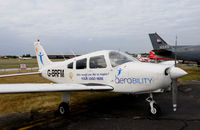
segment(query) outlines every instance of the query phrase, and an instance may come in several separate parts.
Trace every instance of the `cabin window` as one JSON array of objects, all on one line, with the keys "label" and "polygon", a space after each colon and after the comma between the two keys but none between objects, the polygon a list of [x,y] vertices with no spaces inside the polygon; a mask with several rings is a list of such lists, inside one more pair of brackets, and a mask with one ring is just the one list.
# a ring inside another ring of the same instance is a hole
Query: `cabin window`
[{"label": "cabin window", "polygon": [[137,62],[139,61],[134,58],[126,54],[125,53],[112,51],[112,52],[109,53],[109,57],[112,67],[115,67],[122,64],[129,62]]},{"label": "cabin window", "polygon": [[69,65],[68,63],[68,69],[73,69],[73,63],[72,61]]},{"label": "cabin window", "polygon": [[91,56],[89,64],[90,68],[106,68],[107,67],[105,59],[103,55],[102,56],[98,56],[92,57]]},{"label": "cabin window", "polygon": [[86,59],[77,60],[76,63],[76,69],[86,69],[86,67],[87,59],[85,58]]}]

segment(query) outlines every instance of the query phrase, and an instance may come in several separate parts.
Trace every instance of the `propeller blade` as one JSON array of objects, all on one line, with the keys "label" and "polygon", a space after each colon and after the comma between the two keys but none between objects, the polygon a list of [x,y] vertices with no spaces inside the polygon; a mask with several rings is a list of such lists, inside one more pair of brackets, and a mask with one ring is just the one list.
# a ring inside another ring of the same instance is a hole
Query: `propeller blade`
[{"label": "propeller blade", "polygon": [[173,79],[172,82],[172,99],[173,107],[173,111],[176,111],[177,109],[177,92],[178,94],[177,87],[177,82],[178,84],[177,79]]},{"label": "propeller blade", "polygon": [[176,64],[177,59],[176,55],[177,41],[177,37],[176,35],[175,48],[175,54],[174,52],[175,56],[174,54],[175,58],[174,56],[175,60],[175,67],[172,67],[170,74],[172,79],[172,97],[173,111],[176,111],[177,109],[177,78],[183,76],[181,75],[185,75],[187,73],[184,71],[182,71],[182,69],[177,68],[177,62]]}]

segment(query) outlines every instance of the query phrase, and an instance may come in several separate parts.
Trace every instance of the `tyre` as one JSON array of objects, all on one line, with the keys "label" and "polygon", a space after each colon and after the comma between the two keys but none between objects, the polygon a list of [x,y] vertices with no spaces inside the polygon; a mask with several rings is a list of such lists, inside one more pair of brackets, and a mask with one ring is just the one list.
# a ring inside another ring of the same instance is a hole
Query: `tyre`
[{"label": "tyre", "polygon": [[150,105],[148,108],[149,117],[152,119],[158,119],[161,114],[161,110],[159,106],[155,103],[154,102],[153,107],[154,108],[152,111]]},{"label": "tyre", "polygon": [[70,111],[69,109],[69,105],[67,103],[63,102],[59,105],[58,109],[59,115],[64,116],[68,115]]}]

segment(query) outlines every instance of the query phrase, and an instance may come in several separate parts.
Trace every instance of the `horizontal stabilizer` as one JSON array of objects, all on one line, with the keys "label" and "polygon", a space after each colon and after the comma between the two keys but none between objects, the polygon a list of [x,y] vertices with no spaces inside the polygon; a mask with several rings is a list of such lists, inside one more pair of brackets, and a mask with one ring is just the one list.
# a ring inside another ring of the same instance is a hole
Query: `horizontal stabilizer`
[{"label": "horizontal stabilizer", "polygon": [[169,56],[170,56],[174,53],[172,51],[165,49],[161,49],[157,50],[153,50],[151,51],[155,52],[156,55],[162,55],[160,56],[165,57],[169,58]]},{"label": "horizontal stabilizer", "polygon": [[26,93],[43,92],[59,92],[76,91],[105,91],[112,90],[114,89],[110,86],[96,85],[98,86],[90,86],[79,84],[50,84],[44,83],[42,84],[0,84],[0,94],[18,93]]},{"label": "horizontal stabilizer", "polygon": [[158,53],[171,53],[173,51],[165,49],[164,49],[161,49],[157,50],[152,50],[153,52]]},{"label": "horizontal stabilizer", "polygon": [[37,74],[41,74],[41,72],[33,72],[29,73],[20,73],[12,74],[4,75],[0,75],[0,78],[7,77],[18,76],[31,75]]}]

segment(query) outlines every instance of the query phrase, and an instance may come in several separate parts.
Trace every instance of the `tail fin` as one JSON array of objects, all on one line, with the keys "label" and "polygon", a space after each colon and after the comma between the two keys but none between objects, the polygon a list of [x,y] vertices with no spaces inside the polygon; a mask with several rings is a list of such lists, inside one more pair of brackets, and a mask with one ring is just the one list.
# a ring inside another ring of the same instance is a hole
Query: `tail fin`
[{"label": "tail fin", "polygon": [[149,34],[150,39],[153,47],[154,49],[155,50],[160,49],[164,49],[169,48],[169,45],[156,33],[151,33],[153,34]]},{"label": "tail fin", "polygon": [[39,68],[40,71],[43,67],[44,67],[51,64],[52,63],[49,59],[46,53],[41,45],[40,46],[40,42],[38,39],[38,41],[34,43],[36,55]]}]

